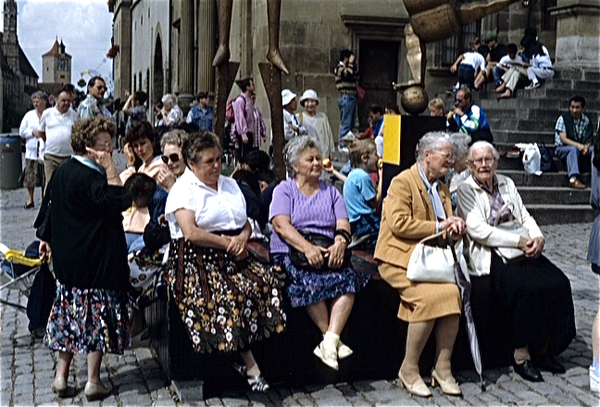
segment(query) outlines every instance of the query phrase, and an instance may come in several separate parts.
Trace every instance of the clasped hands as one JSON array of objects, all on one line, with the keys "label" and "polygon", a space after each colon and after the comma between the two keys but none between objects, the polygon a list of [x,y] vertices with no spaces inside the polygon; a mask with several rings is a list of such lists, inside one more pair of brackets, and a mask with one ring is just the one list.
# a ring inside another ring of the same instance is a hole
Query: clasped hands
[{"label": "clasped hands", "polygon": [[455,216],[450,216],[445,220],[439,223],[439,231],[445,230],[450,232],[452,237],[455,241],[460,239],[466,231],[467,226],[465,222],[462,218]]},{"label": "clasped hands", "polygon": [[231,255],[235,256],[236,260],[241,260],[245,259],[248,255],[246,248],[247,243],[248,239],[243,234],[232,236],[222,236],[229,239],[229,243],[226,249],[226,252]]},{"label": "clasped hands", "polygon": [[311,244],[303,251],[311,267],[318,269],[322,268],[325,264],[325,260],[327,259],[327,266],[332,269],[337,269],[342,266],[347,245],[345,240],[342,237],[338,238],[337,235],[333,244],[327,248],[326,248]]},{"label": "clasped hands", "polygon": [[545,243],[545,239],[541,236],[530,239],[524,238],[526,237],[521,236],[519,241],[518,248],[525,252],[525,257],[535,258],[539,257],[542,253]]}]

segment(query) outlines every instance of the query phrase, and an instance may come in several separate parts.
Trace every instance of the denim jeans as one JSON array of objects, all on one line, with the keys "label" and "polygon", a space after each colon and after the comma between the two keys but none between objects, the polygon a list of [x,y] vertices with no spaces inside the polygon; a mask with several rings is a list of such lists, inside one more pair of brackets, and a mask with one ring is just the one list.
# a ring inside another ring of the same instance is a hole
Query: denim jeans
[{"label": "denim jeans", "polygon": [[357,103],[357,99],[356,95],[354,95],[343,93],[338,98],[338,106],[340,110],[340,122],[338,142],[340,147],[343,147],[339,140],[344,136],[350,131],[351,131],[354,125]]},{"label": "denim jeans", "polygon": [[494,66],[492,70],[495,84],[496,87],[501,85],[502,81],[503,83],[502,76],[504,75],[505,71],[497,65],[495,66]]},{"label": "denim jeans", "polygon": [[372,237],[367,244],[369,249],[374,249],[377,242],[378,235],[381,221],[381,218],[375,214],[370,214],[368,215],[363,215],[356,221],[351,223],[352,234],[358,237],[365,235],[371,235]]},{"label": "denim jeans", "polygon": [[[556,156],[561,159],[566,159],[567,168],[569,177],[576,176],[580,174],[579,168],[579,164],[580,152],[575,146],[566,145],[556,146]],[[593,154],[593,147],[590,148],[590,154]],[[589,159],[589,155],[585,158]]]}]

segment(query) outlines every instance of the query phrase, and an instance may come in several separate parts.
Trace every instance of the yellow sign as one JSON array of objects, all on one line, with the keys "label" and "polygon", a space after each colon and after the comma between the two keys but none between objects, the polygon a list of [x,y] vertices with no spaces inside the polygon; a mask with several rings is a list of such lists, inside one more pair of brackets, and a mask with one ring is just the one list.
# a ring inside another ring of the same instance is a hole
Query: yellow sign
[{"label": "yellow sign", "polygon": [[384,115],[383,154],[383,162],[387,164],[392,164],[398,166],[400,165],[400,156],[401,134],[401,125],[402,115],[391,115],[387,114]]}]

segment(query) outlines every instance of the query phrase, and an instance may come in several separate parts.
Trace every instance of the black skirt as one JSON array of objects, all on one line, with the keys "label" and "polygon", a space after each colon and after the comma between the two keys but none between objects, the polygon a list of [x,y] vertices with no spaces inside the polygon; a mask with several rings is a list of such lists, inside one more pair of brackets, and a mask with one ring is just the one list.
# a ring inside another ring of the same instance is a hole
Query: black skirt
[{"label": "black skirt", "polygon": [[544,344],[548,340],[549,346],[548,350],[552,355],[557,355],[566,349],[576,334],[574,309],[570,283],[566,275],[543,255],[536,259],[525,259],[515,263],[504,264],[501,258],[492,251],[491,271],[490,275],[493,303],[498,305],[500,313],[506,318],[513,349],[533,345],[531,352],[535,353],[536,345]]}]

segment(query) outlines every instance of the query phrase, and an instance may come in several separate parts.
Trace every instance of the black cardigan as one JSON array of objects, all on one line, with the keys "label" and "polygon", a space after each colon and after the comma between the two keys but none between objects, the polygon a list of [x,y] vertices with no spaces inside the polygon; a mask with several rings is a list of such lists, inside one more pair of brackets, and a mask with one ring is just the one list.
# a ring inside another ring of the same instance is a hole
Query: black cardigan
[{"label": "black cardigan", "polygon": [[69,287],[88,288],[103,288],[120,290],[127,289],[129,285],[129,269],[127,261],[127,248],[122,222],[122,212],[131,206],[132,200],[131,196],[122,186],[108,186],[106,176],[72,158],[57,168],[54,172],[48,186],[47,192],[34,226],[38,227],[44,218],[49,202],[50,206],[51,244],[55,274],[59,282]]}]

